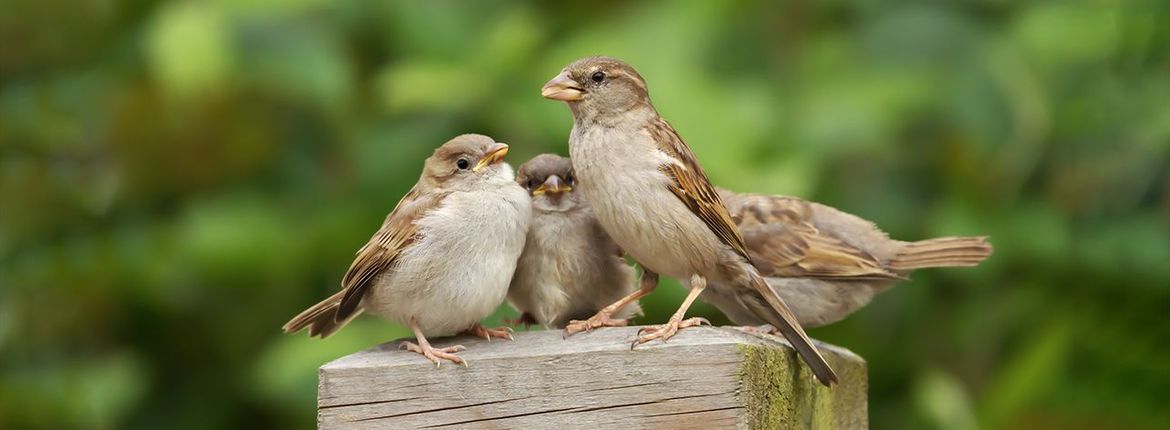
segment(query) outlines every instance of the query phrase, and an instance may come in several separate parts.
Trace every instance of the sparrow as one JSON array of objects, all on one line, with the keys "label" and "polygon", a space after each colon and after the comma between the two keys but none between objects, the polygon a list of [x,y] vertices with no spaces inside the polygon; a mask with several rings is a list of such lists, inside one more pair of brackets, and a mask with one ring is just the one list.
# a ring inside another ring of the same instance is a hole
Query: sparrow
[{"label": "sparrow", "polygon": [[341,281],[341,291],[299,314],[282,327],[286,334],[308,328],[309,335],[324,338],[334,333],[363,311],[409,326],[418,342],[402,342],[401,347],[423,355],[438,366],[444,360],[466,365],[465,361],[454,353],[466,349],[460,345],[443,348],[433,348],[425,337],[456,332],[483,337],[511,338],[508,329],[487,329],[478,322],[493,312],[504,300],[529,227],[531,206],[528,195],[515,181],[511,167],[502,161],[510,148],[484,135],[466,134],[455,137],[441,146],[426,160],[420,179],[386,218],[381,227],[361,249]]},{"label": "sparrow", "polygon": [[[827,325],[838,321],[869,303],[873,296],[906,279],[913,270],[936,267],[968,267],[977,265],[992,254],[992,247],[985,237],[944,237],[912,242],[894,241],[871,222],[828,206],[792,197],[736,193],[727,189],[717,188],[743,237],[750,257],[773,291],[789,305],[799,323],[806,328]],[[713,283],[703,293],[702,298],[717,307],[736,324],[751,326],[762,325],[766,322],[736,300],[737,290]],[[771,332],[770,326],[753,330]]]},{"label": "sparrow", "polygon": [[[622,258],[622,252],[601,226],[588,205],[574,188],[576,179],[569,159],[553,154],[542,154],[521,165],[517,172],[517,182],[528,191],[532,205],[532,219],[527,238],[508,292],[508,302],[523,315],[518,322],[562,328],[570,321],[588,318],[612,303],[633,292],[636,288],[634,269]],[[628,317],[640,314],[641,310],[635,301],[611,310],[618,318],[613,320],[614,324],[626,325]]]},{"label": "sparrow", "polygon": [[[805,333],[792,313],[752,264],[745,242],[721,199],[688,146],[669,123],[662,118],[651,103],[646,82],[631,66],[617,59],[602,56],[583,58],[568,65],[542,88],[542,97],[566,102],[574,115],[569,141],[570,157],[579,182],[578,188],[606,231],[643,269],[639,290],[615,303],[616,308],[650,293],[656,287],[659,273],[687,281],[690,290],[682,304],[665,324],[643,327],[632,346],[655,339],[667,340],[681,329],[707,323],[703,318],[683,319],[686,310],[711,282],[731,288],[735,300],[754,315],[778,328],[795,348],[821,383],[831,386],[838,378]],[[570,322],[570,331],[615,325],[605,309],[587,320]]]}]

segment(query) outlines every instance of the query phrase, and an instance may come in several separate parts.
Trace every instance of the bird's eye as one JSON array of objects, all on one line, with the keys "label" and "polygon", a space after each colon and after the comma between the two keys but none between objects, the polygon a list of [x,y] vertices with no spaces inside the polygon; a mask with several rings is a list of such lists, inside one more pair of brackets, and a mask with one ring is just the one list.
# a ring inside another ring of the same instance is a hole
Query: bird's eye
[{"label": "bird's eye", "polygon": [[460,170],[465,170],[469,167],[470,163],[467,159],[463,158],[461,158],[457,160],[456,165]]},{"label": "bird's eye", "polygon": [[601,83],[606,78],[606,74],[605,73],[601,71],[597,71],[592,74],[591,79],[593,82],[597,83]]},{"label": "bird's eye", "polygon": [[574,176],[571,172],[565,175],[565,181],[567,185],[571,186],[575,185],[575,180]]},{"label": "bird's eye", "polygon": [[529,179],[528,182],[528,188],[529,190],[533,190],[539,187],[542,183],[542,182],[536,179]]}]

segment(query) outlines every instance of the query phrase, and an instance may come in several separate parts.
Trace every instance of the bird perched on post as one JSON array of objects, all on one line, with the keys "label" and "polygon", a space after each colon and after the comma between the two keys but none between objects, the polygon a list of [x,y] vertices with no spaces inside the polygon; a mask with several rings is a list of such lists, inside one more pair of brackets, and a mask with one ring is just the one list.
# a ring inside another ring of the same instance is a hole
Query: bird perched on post
[{"label": "bird perched on post", "polygon": [[[991,254],[992,248],[985,237],[944,237],[914,242],[904,242],[891,239],[871,222],[828,206],[792,197],[735,193],[729,190],[717,189],[743,236],[748,252],[759,271],[765,276],[768,284],[789,306],[803,327],[817,327],[838,321],[869,303],[873,296],[904,280],[913,270],[934,267],[965,267],[977,265]],[[701,297],[725,313],[736,324],[753,326],[767,323],[737,301],[737,290],[712,282]]]},{"label": "bird perched on post", "polygon": [[[589,57],[571,63],[541,89],[544,97],[568,103],[574,120],[569,142],[574,169],[579,178],[579,188],[609,235],[644,268],[640,290],[614,304],[619,307],[654,290],[659,273],[689,281],[690,292],[680,307],[665,324],[643,328],[634,344],[671,337],[680,329],[705,323],[701,318],[684,319],[685,312],[710,281],[735,289],[734,298],[756,315],[781,330],[820,381],[828,386],[836,381],[836,375],[801,328],[792,313],[752,265],[744,241],[726,208],[688,146],[652,106],[645,81],[634,69],[622,61],[606,57]],[[613,324],[609,307],[588,320],[570,323],[570,327],[594,328]]]},{"label": "bird perched on post", "polygon": [[465,134],[446,142],[426,160],[420,179],[386,218],[382,226],[359,252],[342,281],[342,290],[298,315],[282,327],[287,334],[308,328],[311,336],[328,337],[360,313],[367,312],[409,326],[419,343],[404,342],[403,347],[423,355],[438,366],[442,359],[465,365],[465,360],[454,354],[464,347],[433,348],[425,336],[457,332],[484,337],[511,337],[507,330],[484,328],[478,321],[494,311],[505,298],[517,259],[522,251],[531,215],[531,206],[526,192],[515,183],[511,167],[502,161],[509,147],[483,135]]},{"label": "bird perched on post", "polygon": [[[588,318],[606,306],[636,290],[634,269],[621,257],[621,251],[600,225],[589,206],[574,188],[576,182],[570,159],[552,154],[542,154],[521,165],[517,173],[517,181],[531,196],[533,215],[527,239],[508,293],[508,300],[522,315],[520,322],[562,328],[571,320]],[[626,318],[641,313],[637,302],[630,302],[617,311],[614,324],[625,324]]]}]

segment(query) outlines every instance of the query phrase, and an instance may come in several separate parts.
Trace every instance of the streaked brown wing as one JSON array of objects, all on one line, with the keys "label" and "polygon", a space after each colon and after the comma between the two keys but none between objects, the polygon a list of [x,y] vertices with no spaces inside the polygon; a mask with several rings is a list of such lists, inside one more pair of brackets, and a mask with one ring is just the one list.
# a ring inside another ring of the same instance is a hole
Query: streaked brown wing
[{"label": "streaked brown wing", "polygon": [[807,201],[781,196],[737,195],[724,190],[719,190],[729,202],[728,207],[741,230],[748,250],[754,263],[764,276],[788,277],[841,278],[860,280],[867,279],[902,279],[899,275],[886,270],[874,256],[816,228],[811,220],[812,212]]},{"label": "streaked brown wing", "polygon": [[419,234],[416,221],[430,211],[439,206],[446,193],[423,193],[417,184],[398,204],[372,238],[357,252],[357,256],[342,279],[343,296],[335,318],[338,322],[350,316],[357,308],[369,287],[377,277],[392,266],[401,252],[416,241]]},{"label": "streaked brown wing", "polygon": [[677,133],[665,120],[657,118],[646,128],[661,150],[679,160],[681,164],[667,164],[660,167],[672,180],[670,189],[694,214],[700,218],[721,241],[747,260],[751,260],[741,235],[720,197],[705,174],[694,155]]}]

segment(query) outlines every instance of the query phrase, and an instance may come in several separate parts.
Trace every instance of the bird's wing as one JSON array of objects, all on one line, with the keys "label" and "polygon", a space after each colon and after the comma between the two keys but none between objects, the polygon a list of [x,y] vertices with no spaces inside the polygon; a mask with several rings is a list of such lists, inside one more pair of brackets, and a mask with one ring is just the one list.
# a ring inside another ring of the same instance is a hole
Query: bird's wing
[{"label": "bird's wing", "polygon": [[879,260],[867,252],[817,228],[812,221],[813,212],[809,203],[801,199],[779,196],[751,195],[741,195],[719,190],[729,203],[728,208],[742,233],[748,250],[756,266],[764,276],[825,278],[862,280],[869,279],[902,279],[899,275],[885,269]]},{"label": "bird's wing", "polygon": [[[670,125],[660,118],[656,118],[648,129],[660,149],[678,161],[661,166],[672,180],[670,190],[696,214],[721,241],[743,257],[745,262],[752,263],[742,236],[717,190],[713,187],[690,150]],[[751,281],[749,285],[734,285],[738,292],[738,299],[756,304],[751,311],[780,330],[810,367],[819,380],[827,386],[836,382],[837,378],[831,367],[824,359],[800,326],[792,312],[783,301],[767,284],[757,270],[749,265],[746,272]]]},{"label": "bird's wing", "polygon": [[335,318],[342,321],[355,311],[374,280],[387,269],[391,268],[402,251],[417,241],[419,234],[417,221],[426,214],[440,205],[447,193],[423,192],[417,184],[398,204],[371,239],[357,252],[356,257],[344,276],[342,282],[343,296]]},{"label": "bird's wing", "polygon": [[742,237],[720,196],[712,185],[700,166],[693,153],[673,128],[664,119],[656,118],[646,129],[657,144],[659,149],[679,162],[664,164],[661,168],[672,180],[669,186],[671,191],[697,216],[701,219],[718,238],[746,260],[751,261]]}]

